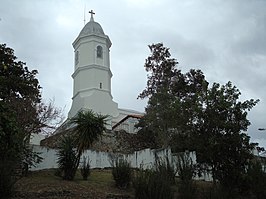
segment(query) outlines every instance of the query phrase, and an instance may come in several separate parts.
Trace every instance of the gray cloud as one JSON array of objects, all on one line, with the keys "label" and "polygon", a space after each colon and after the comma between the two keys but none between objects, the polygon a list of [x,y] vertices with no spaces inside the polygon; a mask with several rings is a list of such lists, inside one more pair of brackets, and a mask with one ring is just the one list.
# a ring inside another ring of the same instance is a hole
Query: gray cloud
[{"label": "gray cloud", "polygon": [[[242,91],[241,101],[252,98],[260,98],[260,103],[249,113],[249,118],[252,123],[249,133],[254,141],[260,141],[265,147],[266,134],[257,131],[258,127],[266,127],[265,115],[266,111],[266,65],[266,16],[265,11],[266,1],[258,0],[243,0],[229,1],[219,0],[187,1],[165,0],[148,0],[144,1],[136,0],[121,0],[113,1],[101,0],[93,2],[85,0],[87,11],[93,8],[96,12],[95,20],[101,24],[105,32],[110,38],[113,44],[111,48],[111,68],[113,73],[112,88],[114,100],[118,102],[120,107],[144,110],[147,101],[136,100],[137,95],[146,87],[146,73],[143,67],[145,58],[150,54],[147,45],[158,42],[163,42],[171,51],[172,55],[180,62],[179,66],[184,72],[192,68],[197,68],[203,71],[208,81],[223,84],[230,80]],[[84,1],[79,0],[55,1],[13,0],[15,1],[2,0],[0,10],[0,42],[12,47],[20,60],[27,62],[27,65],[39,71],[38,77],[43,88],[43,97],[47,99],[54,97],[58,106],[66,106],[66,114],[71,106],[72,89],[73,57],[72,43],[83,26]]]}]

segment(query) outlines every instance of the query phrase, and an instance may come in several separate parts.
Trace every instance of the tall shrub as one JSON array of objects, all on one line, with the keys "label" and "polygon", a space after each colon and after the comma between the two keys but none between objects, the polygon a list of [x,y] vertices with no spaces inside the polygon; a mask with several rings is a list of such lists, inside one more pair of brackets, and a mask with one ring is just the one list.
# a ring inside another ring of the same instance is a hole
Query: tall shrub
[{"label": "tall shrub", "polygon": [[87,180],[89,175],[90,175],[90,168],[89,159],[88,157],[88,161],[86,157],[83,157],[82,165],[81,166],[80,171],[83,178],[83,180]]},{"label": "tall shrub", "polygon": [[258,199],[262,199],[266,198],[266,174],[264,170],[263,172],[262,164],[259,160],[251,162],[247,171],[248,183],[250,186],[251,191],[254,196]]},{"label": "tall shrub", "polygon": [[58,154],[57,152],[58,158],[57,162],[62,175],[63,179],[68,180],[73,180],[75,176],[76,169],[75,165],[77,157],[76,152],[74,149],[74,147],[75,147],[73,138],[69,136],[67,136],[62,139],[60,144]]},{"label": "tall shrub", "polygon": [[133,184],[135,191],[135,198],[138,199],[172,199],[173,197],[173,191],[171,187],[171,183],[166,175],[161,175],[163,174],[159,172],[154,170],[145,170],[141,169],[140,171],[136,172],[133,182]]},{"label": "tall shrub", "polygon": [[156,157],[156,159],[154,167],[155,171],[159,174],[168,178],[169,182],[172,184],[176,183],[175,182],[175,178],[177,171],[174,167],[173,163],[172,165],[168,157],[167,156],[163,158],[160,158]]},{"label": "tall shrub", "polygon": [[195,174],[195,166],[194,166],[191,158],[190,158],[188,153],[183,153],[178,155],[176,166],[177,166],[177,172],[179,176],[180,180],[178,186],[178,191],[180,198],[185,199],[195,198],[196,196],[196,186],[193,180],[193,178]]},{"label": "tall shrub", "polygon": [[130,184],[132,176],[131,167],[130,169],[130,164],[127,160],[123,159],[116,158],[114,162],[112,163],[113,165],[112,172],[113,178],[115,181],[116,186],[119,188],[127,188]]}]

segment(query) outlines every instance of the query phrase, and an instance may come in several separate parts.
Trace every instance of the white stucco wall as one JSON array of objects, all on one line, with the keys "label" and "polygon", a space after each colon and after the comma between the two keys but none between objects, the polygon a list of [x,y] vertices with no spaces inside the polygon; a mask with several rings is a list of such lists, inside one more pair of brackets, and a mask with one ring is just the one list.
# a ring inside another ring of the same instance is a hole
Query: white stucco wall
[{"label": "white stucco wall", "polygon": [[31,134],[30,140],[30,144],[35,145],[40,145],[40,141],[44,139],[45,139],[45,135],[33,133],[34,134]]},{"label": "white stucco wall", "polygon": [[[158,150],[152,149],[144,149],[144,150],[133,152],[135,153],[125,155],[119,154],[115,154],[111,153],[94,151],[90,150],[88,150],[82,155],[88,158],[89,156],[91,168],[106,168],[111,167],[112,158],[110,157],[122,157],[128,160],[133,168],[148,168],[152,166],[154,164],[156,155],[160,158],[164,158],[166,155],[170,160],[171,158],[171,150],[169,149]],[[53,168],[58,168],[57,161],[57,150],[39,146],[33,146],[34,150],[35,151],[41,154],[39,154],[43,159],[43,161],[34,168],[31,168],[31,170],[39,170]],[[82,162],[82,157],[81,160]]]},{"label": "white stucco wall", "polygon": [[[123,158],[130,162],[132,168],[141,168],[148,169],[152,168],[155,163],[157,157],[163,160],[167,157],[172,164],[175,165],[175,163],[178,159],[176,154],[172,154],[171,149],[145,149],[143,150],[133,152],[135,153],[124,155],[126,154],[117,154],[88,150],[82,155],[81,162],[84,156],[85,157],[90,160],[90,165],[92,169],[97,168],[108,168],[112,167],[112,162],[116,157]],[[57,150],[39,146],[33,146],[34,151],[39,153],[39,154],[43,159],[43,161],[35,167],[29,169],[33,171],[45,169],[58,168],[57,159]],[[196,176],[195,179],[202,180],[211,181],[212,179],[211,175],[203,172],[202,176]],[[188,152],[188,155],[191,159],[194,165],[196,162],[196,152]]]}]

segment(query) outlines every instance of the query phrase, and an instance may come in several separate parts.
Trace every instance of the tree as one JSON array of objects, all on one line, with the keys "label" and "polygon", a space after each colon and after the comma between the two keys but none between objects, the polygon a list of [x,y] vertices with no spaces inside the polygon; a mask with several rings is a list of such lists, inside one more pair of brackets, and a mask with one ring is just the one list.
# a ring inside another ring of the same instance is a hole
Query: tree
[{"label": "tree", "polygon": [[223,186],[231,189],[236,187],[232,186],[241,184],[242,175],[246,172],[246,168],[248,164],[248,160],[252,158],[251,150],[257,145],[250,142],[250,137],[245,132],[250,124],[250,122],[247,118],[247,111],[251,110],[258,102],[258,100],[247,100],[243,102],[239,101],[239,98],[241,94],[239,90],[229,82],[226,84],[221,86],[215,82],[208,90],[201,112],[201,119],[195,126],[196,131],[195,132],[195,136],[197,143],[196,152],[197,150],[197,161],[202,164],[206,165],[211,168],[214,180],[219,180]]},{"label": "tree", "polygon": [[[1,120],[0,125],[0,138],[1,142],[0,155],[1,153],[0,160],[1,168],[7,171],[5,180],[11,182],[6,194],[11,194],[10,190],[15,182],[14,174],[16,169],[21,168],[22,163],[26,158],[29,152],[28,149],[28,145],[32,126],[38,123],[36,105],[40,103],[41,99],[39,82],[36,78],[37,71],[35,70],[30,71],[23,62],[17,61],[13,50],[4,44],[0,44],[0,103],[1,109],[0,116]],[[5,192],[0,195],[5,195]]]},{"label": "tree", "polygon": [[[172,59],[168,48],[164,48],[162,44],[154,44],[149,46],[151,51],[151,55],[146,59],[144,67],[148,73],[147,88],[140,93],[138,97],[139,99],[149,98],[148,105],[146,108],[146,113],[140,121],[138,126],[149,131],[151,128],[155,135],[157,135],[156,142],[161,144],[166,145],[168,140],[167,129],[171,127],[170,123],[171,111],[171,105],[172,97],[170,89],[172,82],[176,75],[181,73],[175,69],[176,64],[178,64],[175,59]],[[164,143],[161,142],[164,141]]]},{"label": "tree", "polygon": [[107,116],[105,116],[98,114],[94,113],[91,109],[87,111],[82,111],[78,112],[78,114],[70,120],[70,125],[71,123],[74,127],[73,128],[73,132],[74,142],[77,149],[77,157],[75,165],[75,173],[79,165],[81,156],[83,152],[89,148],[95,140],[99,139],[99,138],[105,130],[105,125]]},{"label": "tree", "polygon": [[22,159],[22,155],[21,151],[23,150],[23,135],[20,131],[16,124],[15,116],[14,112],[9,111],[5,105],[1,100],[0,103],[0,195],[4,198],[9,196],[12,194],[14,185],[16,181],[15,171],[17,166],[19,169],[19,164]]},{"label": "tree", "polygon": [[242,103],[239,99],[241,92],[230,82],[221,86],[216,82],[210,87],[202,71],[191,69],[188,73],[183,73],[175,68],[177,63],[174,59],[170,58],[169,49],[162,46],[164,44],[154,44],[149,47],[152,54],[147,58],[144,66],[148,74],[147,88],[138,96],[141,98],[149,98],[146,113],[137,126],[150,129],[156,132],[162,145],[170,145],[172,149],[177,151],[186,149],[191,150],[196,150],[198,163],[205,169],[211,168],[214,180],[219,180],[224,186],[228,186],[230,181],[239,184],[240,177],[244,171],[248,161],[251,157],[251,149],[256,145],[249,143],[249,137],[245,132],[250,124],[247,118],[247,112],[251,110],[258,102],[258,100],[247,100]]},{"label": "tree", "polygon": [[[29,70],[23,62],[17,60],[17,58],[14,54],[14,50],[8,47],[4,44],[0,44],[0,120],[0,160],[1,172],[6,170],[3,177],[1,175],[0,184],[2,187],[2,180],[4,179],[3,184],[7,184],[7,181],[12,182],[7,190],[6,194],[10,194],[10,191],[15,181],[15,177],[13,178],[15,171],[22,167],[23,163],[28,164],[34,164],[35,161],[39,161],[37,154],[33,152],[29,146],[30,137],[32,133],[38,133],[52,121],[47,118],[52,118],[51,114],[47,114],[47,109],[45,104],[41,102],[41,88],[36,77],[37,73],[37,70]],[[4,195],[3,191],[1,186],[0,195]]]},{"label": "tree", "polygon": [[144,66],[148,74],[147,86],[138,97],[142,99],[149,98],[147,107],[146,108],[146,113],[139,123],[138,126],[148,130],[152,130],[157,137],[157,144],[167,146],[173,140],[173,136],[177,135],[172,133],[179,131],[178,136],[187,136],[187,131],[190,131],[193,121],[197,116],[194,110],[197,109],[197,102],[200,103],[201,97],[206,91],[208,84],[203,74],[200,70],[190,70],[188,73],[184,74],[176,68],[178,62],[172,58],[168,48],[164,47],[162,43],[150,45],[151,55],[146,60]]}]

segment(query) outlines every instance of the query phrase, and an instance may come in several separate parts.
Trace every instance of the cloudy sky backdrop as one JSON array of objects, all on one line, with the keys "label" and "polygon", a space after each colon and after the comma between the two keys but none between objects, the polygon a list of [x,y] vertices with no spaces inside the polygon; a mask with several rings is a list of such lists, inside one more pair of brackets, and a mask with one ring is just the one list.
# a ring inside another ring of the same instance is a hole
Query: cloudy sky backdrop
[{"label": "cloudy sky backdrop", "polygon": [[84,25],[84,10],[86,6],[86,21],[90,20],[88,11],[92,9],[96,12],[94,19],[101,24],[104,31],[110,38],[113,44],[111,48],[112,92],[114,101],[118,102],[120,108],[126,108],[143,111],[147,101],[137,100],[137,95],[146,87],[146,73],[143,66],[145,59],[149,54],[148,44],[160,42],[170,48],[172,56],[180,62],[179,67],[186,73],[190,68],[201,69],[209,82],[216,82],[224,84],[228,81],[232,81],[234,85],[238,87],[242,93],[241,100],[253,98],[260,99],[260,103],[249,113],[249,118],[252,124],[249,129],[248,134],[252,136],[252,141],[260,142],[262,146],[266,147],[266,131],[259,132],[257,128],[266,128],[266,0],[153,0],[61,0],[0,0],[0,43],[6,43],[9,47],[13,48],[18,59],[26,62],[29,68],[38,70],[43,97],[47,100],[54,98],[58,107],[65,107],[65,116],[71,107],[73,63],[74,57],[72,43],[78,35]]}]

